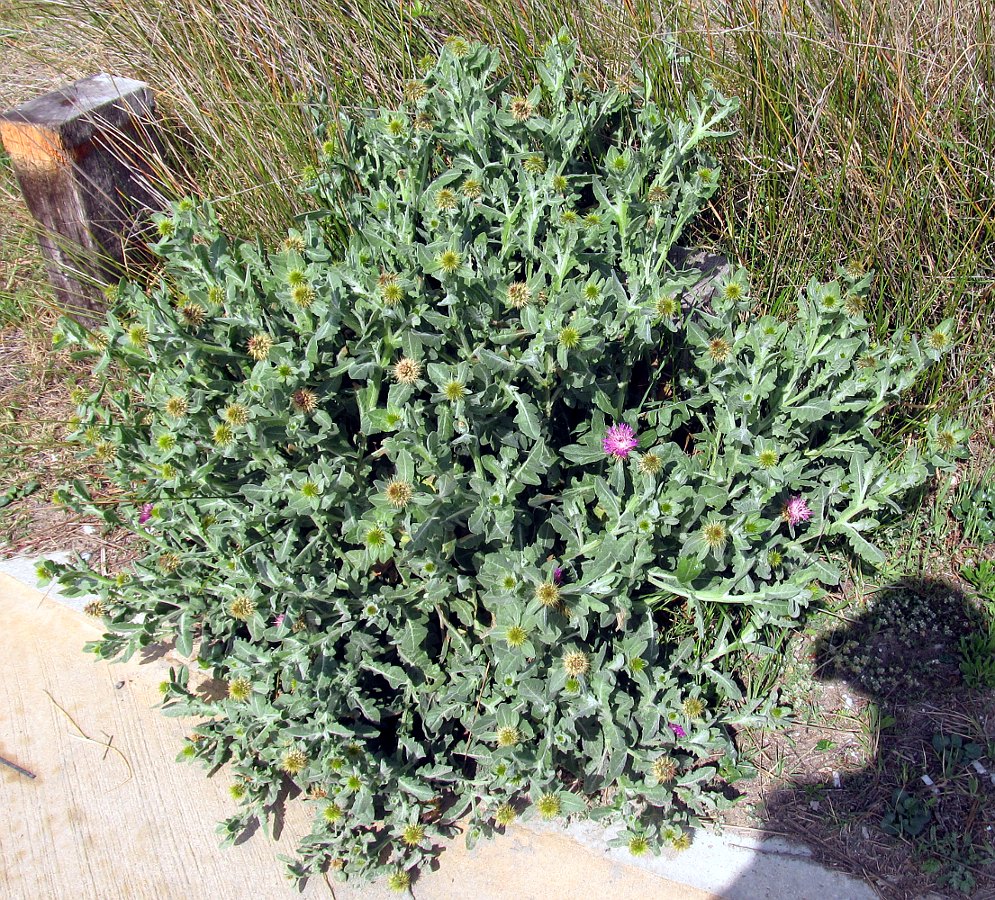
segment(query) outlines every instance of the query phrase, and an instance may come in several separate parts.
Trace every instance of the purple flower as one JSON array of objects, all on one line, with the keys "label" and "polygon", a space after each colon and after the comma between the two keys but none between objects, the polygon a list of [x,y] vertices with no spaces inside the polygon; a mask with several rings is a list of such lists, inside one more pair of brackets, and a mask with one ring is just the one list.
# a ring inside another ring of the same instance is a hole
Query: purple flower
[{"label": "purple flower", "polygon": [[274,627],[278,627],[282,625],[286,615],[282,613],[277,615],[274,619],[273,624]]},{"label": "purple flower", "polygon": [[788,520],[789,525],[794,526],[800,522],[807,521],[812,517],[812,512],[807,503],[808,502],[800,496],[789,498],[784,510],[784,517]]},{"label": "purple flower", "polygon": [[685,731],[681,725],[673,723],[670,723],[669,726],[673,732],[676,738],[684,738],[687,736]]},{"label": "purple flower", "polygon": [[631,451],[638,447],[638,441],[631,426],[625,423],[621,423],[609,427],[603,439],[603,449],[605,453],[614,458],[620,460],[627,458]]},{"label": "purple flower", "polygon": [[558,566],[553,569],[552,578],[554,583],[559,585],[562,581],[563,575],[563,568]]},{"label": "purple flower", "polygon": [[138,523],[143,526],[152,517],[153,507],[153,503],[146,503],[141,508]]}]

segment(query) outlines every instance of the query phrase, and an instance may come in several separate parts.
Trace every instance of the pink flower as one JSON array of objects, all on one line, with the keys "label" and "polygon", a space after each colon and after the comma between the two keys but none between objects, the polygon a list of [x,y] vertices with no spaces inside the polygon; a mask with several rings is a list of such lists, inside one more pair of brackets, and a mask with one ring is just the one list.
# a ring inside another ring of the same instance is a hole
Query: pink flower
[{"label": "pink flower", "polygon": [[141,508],[138,523],[143,526],[152,517],[153,507],[153,503],[146,503]]},{"label": "pink flower", "polygon": [[670,723],[669,727],[670,727],[674,734],[678,738],[684,738],[687,736],[685,731],[681,725],[673,723]]},{"label": "pink flower", "polygon": [[273,623],[274,627],[279,627],[282,625],[285,618],[285,614],[281,613],[275,617]]},{"label": "pink flower", "polygon": [[552,577],[554,584],[559,584],[562,582],[563,574],[563,568],[558,566],[553,569]]},{"label": "pink flower", "polygon": [[792,527],[800,522],[807,521],[811,518],[812,512],[807,503],[808,502],[800,496],[789,498],[784,510],[784,516]]},{"label": "pink flower", "polygon": [[638,441],[631,426],[625,423],[621,423],[609,427],[603,439],[603,448],[605,453],[614,458],[620,460],[627,458],[631,451],[638,447]]}]

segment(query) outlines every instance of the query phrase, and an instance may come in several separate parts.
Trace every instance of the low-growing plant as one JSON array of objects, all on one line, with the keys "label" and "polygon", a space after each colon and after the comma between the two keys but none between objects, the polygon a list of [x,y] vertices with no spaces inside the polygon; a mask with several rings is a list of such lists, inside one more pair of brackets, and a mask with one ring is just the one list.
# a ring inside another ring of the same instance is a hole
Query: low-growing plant
[{"label": "low-growing plant", "polygon": [[894,451],[875,437],[879,417],[953,341],[952,324],[876,343],[863,316],[868,275],[806,286],[789,321],[755,313],[742,269],[708,283],[699,270],[673,267],[670,251],[719,180],[703,143],[723,137],[735,104],[711,91],[680,113],[653,104],[641,72],[608,93],[591,90],[565,34],[548,47],[532,92],[508,96],[492,51],[455,38],[407,91],[407,105],[339,126],[313,190],[348,235],[341,257],[329,250],[319,216],[306,217],[277,251],[225,237],[208,206],[185,201],[158,222],[163,273],[157,285],[121,287],[122,314],[92,334],[66,322],[65,338],[95,358],[103,386],[81,401],[76,437],[127,499],[105,502],[83,483],[67,487],[59,499],[141,533],[147,552],[127,572],[104,574],[86,565],[43,567],[76,592],[94,591],[107,633],[92,649],[112,659],[165,639],[227,683],[227,697],[210,701],[194,691],[183,668],[164,685],[166,712],[200,719],[182,756],[230,769],[238,812],[222,826],[231,839],[270,809],[288,777],[306,794],[316,817],[290,869],[302,877],[328,864],[342,875],[386,876],[398,891],[464,817],[472,840],[507,825],[520,813],[548,819],[584,815],[621,825],[617,841],[636,854],[687,844],[687,829],[726,803],[726,784],[747,770],[734,745],[734,726],[764,716],[774,698],[746,694],[737,666],[762,655],[839,573],[824,552],[836,544],[874,566],[884,557],[867,537],[902,496],[964,445],[964,430],[933,418],[920,439]]},{"label": "low-growing plant", "polygon": [[968,485],[970,491],[961,496],[952,511],[955,519],[963,525],[963,538],[965,542],[977,542],[983,545],[995,542],[995,485],[985,478],[980,484]]}]

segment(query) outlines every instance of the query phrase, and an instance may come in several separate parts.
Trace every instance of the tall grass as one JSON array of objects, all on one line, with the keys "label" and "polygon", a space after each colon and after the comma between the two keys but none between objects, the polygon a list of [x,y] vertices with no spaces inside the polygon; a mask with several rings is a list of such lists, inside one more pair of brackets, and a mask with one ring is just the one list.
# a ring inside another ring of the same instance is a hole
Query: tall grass
[{"label": "tall grass", "polygon": [[275,235],[306,205],[297,193],[301,172],[316,159],[307,101],[321,95],[333,109],[393,103],[423,54],[435,52],[448,34],[460,34],[499,45],[513,82],[529,84],[537,47],[565,23],[579,39],[584,60],[601,80],[623,77],[632,58],[652,71],[659,98],[677,103],[708,80],[743,100],[739,139],[724,149],[725,188],[694,237],[722,248],[751,269],[759,297],[776,308],[813,274],[824,276],[842,263],[879,270],[873,315],[879,328],[922,324],[955,314],[965,341],[951,363],[923,387],[923,401],[977,399],[971,411],[977,419],[986,410],[991,359],[987,337],[995,328],[992,280],[995,275],[995,14],[987,0],[697,0],[594,0],[581,4],[560,0],[398,0],[343,0],[33,0],[21,14],[71,26],[102,66],[152,83],[176,142],[183,175],[191,189],[219,198],[232,229]]}]

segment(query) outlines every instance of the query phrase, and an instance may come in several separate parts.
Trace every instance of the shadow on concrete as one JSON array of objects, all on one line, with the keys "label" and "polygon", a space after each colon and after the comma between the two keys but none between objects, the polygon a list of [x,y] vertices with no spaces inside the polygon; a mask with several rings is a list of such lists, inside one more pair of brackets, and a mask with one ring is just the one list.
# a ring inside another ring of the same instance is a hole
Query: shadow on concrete
[{"label": "shadow on concrete", "polygon": [[[939,896],[995,899],[995,691],[985,686],[969,687],[962,672],[962,639],[983,625],[977,604],[952,583],[938,578],[901,579],[867,596],[863,612],[815,640],[812,649],[815,679],[809,691],[822,711],[817,727],[800,725],[766,736],[758,760],[767,772],[784,772],[762,792],[755,811],[765,823],[764,836],[803,843],[817,862],[864,880],[878,896],[896,900]],[[766,895],[734,886],[725,897],[788,897],[771,884]],[[833,895],[821,890],[804,895],[826,900]],[[804,719],[801,705],[796,703],[796,720]],[[843,886],[836,897],[851,897]]]}]

